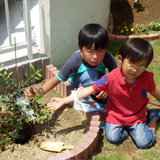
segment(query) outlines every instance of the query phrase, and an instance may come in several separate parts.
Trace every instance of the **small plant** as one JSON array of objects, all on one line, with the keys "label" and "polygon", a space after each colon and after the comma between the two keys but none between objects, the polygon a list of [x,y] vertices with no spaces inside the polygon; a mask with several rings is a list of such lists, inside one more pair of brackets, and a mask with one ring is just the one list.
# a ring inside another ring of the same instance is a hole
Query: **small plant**
[{"label": "small plant", "polygon": [[15,46],[15,52],[16,74],[16,80],[12,78],[11,77],[11,76],[13,72],[7,73],[6,68],[2,69],[3,65],[4,64],[0,65],[0,69],[2,70],[0,73],[0,85],[4,87],[4,93],[0,95],[0,145],[6,143],[7,145],[12,141],[14,142],[16,139],[20,137],[20,133],[24,128],[25,124],[35,119],[35,124],[38,123],[43,123],[44,118],[49,118],[53,113],[52,111],[48,111],[45,107],[45,105],[40,105],[39,100],[44,95],[40,94],[36,95],[36,98],[31,101],[30,101],[25,97],[24,92],[24,88],[31,85],[33,81],[38,80],[39,80],[41,69],[40,69],[36,71],[33,65],[31,64],[30,63],[31,73],[30,75],[27,70],[24,76],[24,81],[20,82],[18,80],[17,64],[16,57],[16,44]]},{"label": "small plant", "polygon": [[[48,111],[45,107],[45,105],[43,105],[39,104],[39,99],[43,96],[42,94],[38,94],[35,99],[29,102],[25,97],[23,91],[24,91],[24,87],[28,86],[30,83],[36,79],[38,79],[37,74],[39,77],[41,69],[36,71],[35,70],[32,64],[31,63],[32,73],[30,77],[28,73],[27,72],[24,76],[26,80],[26,81],[19,83],[18,84],[18,91],[17,88],[17,84],[14,79],[11,78],[12,72],[7,74],[6,69],[2,70],[0,74],[0,85],[4,86],[5,87],[5,91],[4,93],[0,95],[0,111],[4,110],[0,115],[0,125],[2,137],[0,137],[0,145],[6,142],[7,146],[12,139],[13,143],[17,137],[21,136],[19,134],[21,130],[23,130],[24,125],[30,121],[35,118],[35,123],[43,123],[43,119],[51,116],[53,112]],[[19,96],[21,98],[17,99],[16,98],[14,98]],[[1,65],[0,67],[1,69],[3,65]]]},{"label": "small plant", "polygon": [[134,30],[134,28],[129,28],[126,26],[125,25],[123,29],[121,29],[121,34],[126,35],[130,35]]},{"label": "small plant", "polygon": [[152,22],[146,25],[138,25],[137,28],[138,32],[145,32],[147,34],[156,33],[154,32],[160,31],[160,18],[155,19],[153,22]]}]

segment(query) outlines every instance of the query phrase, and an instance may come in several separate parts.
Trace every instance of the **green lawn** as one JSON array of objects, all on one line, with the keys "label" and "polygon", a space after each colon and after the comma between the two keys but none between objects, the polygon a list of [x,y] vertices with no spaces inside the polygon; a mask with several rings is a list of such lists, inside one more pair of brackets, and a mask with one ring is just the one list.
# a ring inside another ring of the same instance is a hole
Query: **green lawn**
[{"label": "green lawn", "polygon": [[[157,141],[155,145],[148,149],[138,149],[133,142],[131,138],[132,137],[128,137],[122,144],[114,145],[108,142],[105,137],[104,132],[102,129],[100,134],[101,134],[99,142],[99,146],[97,147],[97,151],[88,159],[91,160],[156,160],[160,159],[160,119],[157,123],[157,127],[156,136]],[[158,88],[160,89],[160,44],[160,40],[153,40],[155,41],[150,41],[154,49],[154,58],[147,70],[150,71],[152,71],[154,74],[155,81]],[[107,50],[112,53],[115,57],[116,61],[117,59],[118,51],[123,42],[110,42]],[[159,102],[152,98],[150,101],[156,103],[160,104]],[[148,108],[157,108],[154,106],[148,105]]]}]

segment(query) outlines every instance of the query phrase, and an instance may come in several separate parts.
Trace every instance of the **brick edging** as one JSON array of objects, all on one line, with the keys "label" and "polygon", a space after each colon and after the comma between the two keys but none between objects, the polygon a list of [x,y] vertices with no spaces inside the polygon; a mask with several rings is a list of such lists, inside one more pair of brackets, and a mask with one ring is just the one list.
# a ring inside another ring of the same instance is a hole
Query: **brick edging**
[{"label": "brick edging", "polygon": [[[88,160],[88,157],[93,154],[96,150],[97,145],[98,145],[100,130],[100,116],[99,116],[97,111],[93,111],[95,112],[86,113],[86,117],[89,123],[89,129],[84,138],[76,145],[71,149],[73,150],[66,150],[56,154],[56,156],[53,156],[48,159],[49,160],[78,160],[76,159],[84,160]],[[57,92],[63,96],[69,96],[74,87],[67,81],[68,82],[62,82],[58,84],[56,88],[55,88]],[[59,70],[51,64],[49,65],[47,65],[45,69],[45,73],[46,79],[51,79]]]},{"label": "brick edging", "polygon": [[130,38],[141,38],[145,39],[150,40],[160,39],[160,31],[157,32],[157,33],[146,35],[120,35],[112,34],[113,28],[114,28],[113,23],[113,17],[111,13],[109,13],[109,19],[108,26],[107,30],[108,36],[109,41],[119,41],[126,40]]}]

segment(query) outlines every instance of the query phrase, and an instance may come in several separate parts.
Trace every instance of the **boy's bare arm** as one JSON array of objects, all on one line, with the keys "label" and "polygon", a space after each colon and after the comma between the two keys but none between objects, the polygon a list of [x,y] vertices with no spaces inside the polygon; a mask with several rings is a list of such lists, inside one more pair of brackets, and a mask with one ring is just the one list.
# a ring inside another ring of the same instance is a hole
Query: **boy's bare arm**
[{"label": "boy's bare arm", "polygon": [[70,96],[68,96],[63,98],[59,98],[53,97],[55,98],[51,98],[51,102],[47,104],[46,108],[49,110],[57,110],[63,106],[64,105],[70,103],[74,101]]},{"label": "boy's bare arm", "polygon": [[[63,106],[63,105],[68,104],[72,102],[74,102],[74,101],[71,96],[66,96],[68,97],[60,98],[52,98],[51,100],[52,102],[47,104],[46,108],[49,110],[57,110]],[[77,97],[79,100],[84,98],[94,93],[95,92],[92,86],[90,86],[80,89],[77,95]]]},{"label": "boy's bare arm", "polygon": [[156,89],[152,92],[149,93],[154,97],[159,101],[160,101],[160,92],[156,86]]},{"label": "boy's bare arm", "polygon": [[96,93],[95,92],[92,86],[90,86],[80,89],[77,95],[77,96],[79,100],[84,98],[88,96],[94,94],[92,93]]},{"label": "boy's bare arm", "polygon": [[46,93],[56,86],[60,83],[60,81],[55,75],[53,78],[49,80],[39,89],[35,87],[31,86],[30,86],[26,92],[26,95],[29,100],[34,99],[30,96],[33,95],[33,92],[35,96],[36,95],[40,93],[45,94]]},{"label": "boy's bare arm", "polygon": [[59,84],[61,82],[55,75],[54,77],[50,79],[41,87],[45,93],[49,91]]}]

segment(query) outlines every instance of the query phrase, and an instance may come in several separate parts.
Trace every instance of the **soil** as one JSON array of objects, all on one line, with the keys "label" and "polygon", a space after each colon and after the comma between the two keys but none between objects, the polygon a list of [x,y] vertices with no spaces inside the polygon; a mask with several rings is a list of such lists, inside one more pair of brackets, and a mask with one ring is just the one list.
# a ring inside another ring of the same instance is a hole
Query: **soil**
[{"label": "soil", "polygon": [[[84,137],[88,130],[88,123],[86,119],[86,115],[83,113],[75,110],[72,105],[66,105],[54,113],[53,117],[50,119],[46,119],[43,124],[41,124],[36,127],[31,123],[30,123],[25,131],[28,135],[30,138],[27,143],[21,144],[12,143],[5,147],[5,149],[0,151],[0,159],[3,160],[22,160],[20,159],[26,160],[30,159],[31,160],[48,160],[48,158],[55,155],[57,153],[43,150],[39,148],[39,144],[43,142],[64,142],[64,145],[75,145]],[[49,103],[51,98],[54,97],[63,97],[57,93],[54,89],[53,89],[43,96],[39,103],[45,104]],[[44,82],[34,85],[35,86],[39,87],[46,81],[42,81]]]},{"label": "soil", "polygon": [[136,25],[147,24],[151,23],[153,21],[157,18],[160,18],[159,5],[160,7],[160,0],[139,0],[140,3],[142,7],[142,10],[137,12],[137,9],[133,7],[134,3],[134,0],[111,0],[111,4],[110,11],[112,13],[113,19],[113,27],[114,25],[113,33],[116,34],[121,34],[121,30],[125,28],[123,27],[126,26],[129,28],[135,27],[135,31],[129,34],[146,34],[144,33],[138,33],[136,29]]}]

